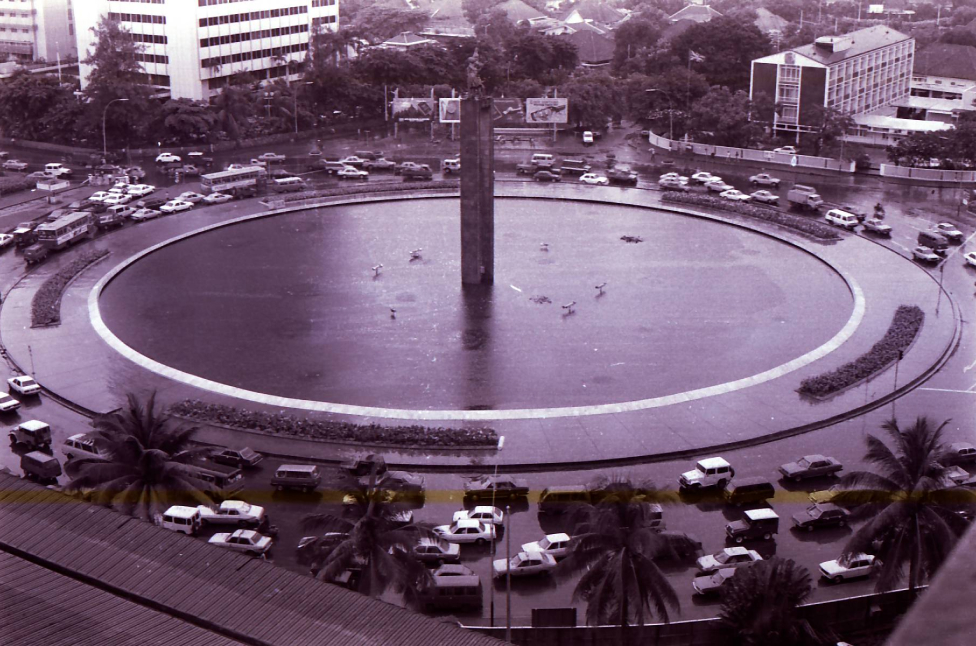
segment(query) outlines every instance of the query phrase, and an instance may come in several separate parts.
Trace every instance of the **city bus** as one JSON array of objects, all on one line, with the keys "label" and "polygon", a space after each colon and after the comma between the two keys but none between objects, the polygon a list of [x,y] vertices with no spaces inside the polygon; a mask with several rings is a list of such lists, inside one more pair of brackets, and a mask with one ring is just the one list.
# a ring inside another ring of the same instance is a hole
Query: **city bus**
[{"label": "city bus", "polygon": [[95,231],[92,213],[85,211],[76,211],[60,217],[52,222],[42,224],[35,229],[36,238],[38,243],[52,250],[60,250],[87,237],[93,236]]},{"label": "city bus", "polygon": [[222,193],[235,194],[242,191],[253,190],[263,185],[267,177],[267,173],[264,168],[256,166],[245,166],[245,167],[201,175],[201,185],[203,193]]}]

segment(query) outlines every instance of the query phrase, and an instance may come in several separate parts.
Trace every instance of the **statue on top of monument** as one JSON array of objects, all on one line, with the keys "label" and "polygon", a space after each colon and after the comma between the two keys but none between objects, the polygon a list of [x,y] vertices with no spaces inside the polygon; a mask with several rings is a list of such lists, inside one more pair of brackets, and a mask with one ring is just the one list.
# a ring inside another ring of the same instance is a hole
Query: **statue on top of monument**
[{"label": "statue on top of monument", "polygon": [[467,87],[469,95],[480,96],[484,89],[484,84],[479,74],[484,64],[480,59],[477,47],[469,60],[467,68]]}]

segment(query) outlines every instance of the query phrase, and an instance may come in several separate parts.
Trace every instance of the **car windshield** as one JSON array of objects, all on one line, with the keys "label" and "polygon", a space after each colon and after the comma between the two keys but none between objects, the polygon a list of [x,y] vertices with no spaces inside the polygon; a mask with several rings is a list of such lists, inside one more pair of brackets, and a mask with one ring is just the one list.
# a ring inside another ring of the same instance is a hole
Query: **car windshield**
[{"label": "car windshield", "polygon": [[19,383],[23,386],[30,386],[35,384],[34,380],[30,378],[22,378]]},{"label": "car windshield", "polygon": [[730,558],[730,554],[726,552],[723,552],[714,558],[719,563],[727,563]]},{"label": "car windshield", "polygon": [[551,542],[549,541],[548,537],[546,537],[539,541],[538,540],[538,544],[541,549],[547,549],[551,546]]},{"label": "car windshield", "polygon": [[818,518],[822,515],[822,510],[816,505],[811,505],[807,510],[809,515],[814,518]]},{"label": "car windshield", "polygon": [[811,464],[806,457],[802,458],[797,461],[797,465],[802,468],[809,468]]}]

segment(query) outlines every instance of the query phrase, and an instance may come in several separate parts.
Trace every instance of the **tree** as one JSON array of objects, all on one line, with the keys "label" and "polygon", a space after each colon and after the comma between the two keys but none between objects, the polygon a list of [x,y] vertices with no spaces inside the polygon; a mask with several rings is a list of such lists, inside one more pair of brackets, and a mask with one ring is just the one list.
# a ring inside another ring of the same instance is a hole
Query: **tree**
[{"label": "tree", "polygon": [[821,152],[828,149],[845,134],[857,126],[850,114],[831,107],[814,106],[811,111],[814,130],[814,156],[820,156]]},{"label": "tree", "polygon": [[620,70],[626,61],[636,55],[639,51],[655,44],[660,36],[660,25],[647,19],[639,18],[626,21],[615,30],[614,35],[615,50],[611,67],[616,71]]},{"label": "tree", "polygon": [[217,123],[217,116],[207,103],[188,99],[170,100],[163,104],[161,112],[163,120],[163,124],[168,140],[177,143],[196,141],[205,141],[208,135]]},{"label": "tree", "polygon": [[[31,74],[25,70],[18,70],[8,79],[0,85],[0,127],[6,135],[29,140],[48,140],[52,124],[46,120],[53,116],[51,111],[57,108],[63,108],[66,102],[77,103],[69,87],[61,87],[56,78],[52,76]],[[65,120],[72,126],[71,120]]]},{"label": "tree", "polygon": [[780,646],[817,646],[828,642],[827,635],[822,635],[806,620],[800,617],[797,608],[809,598],[813,588],[809,572],[790,559],[772,558],[741,569],[727,582],[719,620],[728,630],[733,645],[740,646],[765,646],[769,644]]},{"label": "tree", "polygon": [[771,51],[770,41],[754,24],[728,17],[717,17],[708,22],[694,25],[675,39],[672,44],[672,49],[687,67],[691,51],[703,57],[704,61],[692,63],[692,68],[702,73],[711,85],[728,86],[732,91],[749,88],[751,61],[767,54]]},{"label": "tree", "polygon": [[376,43],[385,41],[403,32],[416,32],[422,30],[430,20],[430,16],[425,10],[404,8],[380,4],[371,4],[362,7],[356,15],[355,26],[360,34],[372,42]]},{"label": "tree", "polygon": [[726,87],[713,87],[709,92],[692,106],[690,128],[697,133],[701,141],[727,146],[747,148],[763,136],[762,126],[750,120],[753,105],[747,94],[740,90],[733,93]]},{"label": "tree", "polygon": [[972,46],[976,46],[976,33],[964,27],[957,27],[949,30],[943,33],[937,40],[943,43],[952,44]]},{"label": "tree", "polygon": [[[942,433],[949,420],[934,428],[925,417],[918,417],[912,426],[902,430],[893,418],[882,425],[893,447],[873,435],[866,437],[867,451],[863,460],[875,467],[876,471],[854,471],[843,477],[840,484],[846,489],[837,497],[836,503],[854,507],[851,518],[867,520],[852,536],[843,550],[845,556],[862,552],[872,554],[882,562],[877,591],[892,590],[902,577],[905,564],[909,565],[908,588],[914,592],[922,580],[931,577],[970,525],[954,511],[961,501],[946,485],[944,480],[946,447],[942,441]],[[963,498],[967,507],[973,505],[968,496]]]},{"label": "tree", "polygon": [[615,479],[605,482],[593,491],[599,502],[579,508],[572,516],[574,542],[568,556],[556,569],[557,576],[582,575],[573,593],[574,601],[587,601],[586,618],[589,625],[615,624],[621,627],[621,644],[627,644],[626,626],[633,622],[641,624],[654,613],[666,623],[670,618],[669,609],[679,610],[679,602],[676,593],[653,559],[664,557],[678,559],[699,549],[700,544],[684,534],[657,531],[655,524],[658,515],[651,501],[667,501],[669,497],[649,483],[635,484],[625,480]]},{"label": "tree", "polygon": [[569,120],[578,126],[601,130],[611,119],[621,118],[623,110],[618,98],[616,82],[609,74],[601,71],[579,70],[559,88],[559,96],[569,98]]},{"label": "tree", "polygon": [[490,10],[499,4],[504,0],[462,0],[462,12],[469,23],[473,25],[476,24],[481,16],[490,12]]},{"label": "tree", "polygon": [[240,87],[233,85],[229,85],[222,88],[220,92],[212,100],[213,107],[216,111],[216,122],[229,138],[239,143],[248,118],[253,112],[253,107],[248,93]]},{"label": "tree", "polygon": [[97,417],[93,423],[95,440],[105,446],[107,459],[83,459],[70,463],[69,470],[74,472],[69,488],[76,491],[91,489],[94,502],[113,507],[124,513],[152,521],[172,505],[191,503],[209,504],[213,501],[196,485],[188,479],[185,465],[193,459],[209,454],[210,448],[196,448],[190,443],[198,428],[175,426],[169,416],[156,410],[155,392],[144,403],[131,392],[127,397],[127,405],[118,411]]}]

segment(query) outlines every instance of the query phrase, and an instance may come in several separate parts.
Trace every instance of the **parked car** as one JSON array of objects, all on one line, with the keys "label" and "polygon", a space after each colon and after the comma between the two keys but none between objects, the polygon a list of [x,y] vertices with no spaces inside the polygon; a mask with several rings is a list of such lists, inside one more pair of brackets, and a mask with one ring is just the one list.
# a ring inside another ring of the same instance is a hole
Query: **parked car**
[{"label": "parked car", "polygon": [[256,158],[262,161],[275,163],[284,162],[286,159],[286,155],[281,154],[277,154],[273,152],[265,152]]},{"label": "parked car", "polygon": [[710,192],[714,192],[721,193],[729,190],[734,188],[734,187],[726,183],[720,178],[717,178],[712,180],[705,183],[705,188]]},{"label": "parked car", "polygon": [[365,181],[369,179],[369,172],[365,170],[359,169],[348,165],[337,172],[338,179],[348,179]]},{"label": "parked car", "polygon": [[561,177],[557,174],[549,170],[540,170],[535,173],[533,177],[535,181],[544,182],[561,182]]},{"label": "parked car", "polygon": [[473,520],[487,524],[496,525],[502,525],[504,522],[504,511],[497,507],[487,506],[477,506],[470,510],[463,509],[454,513],[453,520],[455,522],[462,520]]},{"label": "parked car", "polygon": [[362,168],[367,160],[355,155],[351,155],[343,158],[338,161],[348,166],[351,166],[355,168]]},{"label": "parked car", "polygon": [[700,460],[696,464],[694,469],[681,474],[678,480],[681,489],[695,489],[707,487],[715,487],[722,488],[734,477],[735,471],[727,461],[720,457],[713,457]]},{"label": "parked car", "polygon": [[127,191],[129,195],[136,197],[143,197],[150,194],[155,190],[154,186],[146,184],[136,184],[129,186]]},{"label": "parked car", "polygon": [[97,191],[87,198],[90,202],[101,202],[112,194],[107,191]]},{"label": "parked car", "polygon": [[53,175],[46,171],[35,171],[25,176],[25,179],[36,183],[42,181],[46,181],[58,178],[54,175]]},{"label": "parked car", "polygon": [[261,534],[253,530],[239,529],[231,533],[217,533],[208,540],[210,544],[240,552],[264,557],[271,549],[273,542],[272,538]]},{"label": "parked car", "polygon": [[870,218],[863,221],[864,231],[873,233],[880,236],[890,237],[892,232],[892,227],[879,218]]},{"label": "parked car", "polygon": [[737,568],[724,568],[707,575],[698,576],[693,580],[692,585],[695,593],[702,596],[706,596],[720,594],[726,587],[728,582],[737,572]]},{"label": "parked car", "polygon": [[836,459],[818,454],[813,454],[802,457],[795,461],[780,466],[779,470],[783,477],[798,482],[806,478],[813,478],[834,475],[844,468]]},{"label": "parked car", "polygon": [[811,531],[819,527],[832,526],[845,527],[848,521],[848,511],[831,503],[818,503],[810,506],[802,512],[794,514],[792,518],[794,528]]},{"label": "parked car", "polygon": [[774,205],[778,205],[780,197],[764,189],[762,189],[749,194],[753,201],[765,204]]},{"label": "parked car", "polygon": [[186,191],[178,196],[175,200],[180,200],[194,204],[195,204],[205,199],[205,196],[199,193],[191,191]]},{"label": "parked car", "polygon": [[520,552],[509,560],[503,559],[494,560],[492,564],[494,577],[505,577],[510,570],[512,578],[517,577],[546,574],[552,571],[557,565],[554,557],[543,552]]},{"label": "parked car", "polygon": [[51,441],[51,429],[49,425],[39,420],[29,420],[20,424],[8,433],[11,444],[21,444],[33,450],[39,450],[50,451]]},{"label": "parked car", "polygon": [[829,503],[834,501],[840,494],[847,489],[839,483],[837,483],[824,490],[820,490],[812,492],[807,496],[813,503]]},{"label": "parked car", "polygon": [[976,462],[976,448],[973,444],[966,442],[957,442],[949,444],[946,455],[940,460],[947,465],[963,464],[972,462]]},{"label": "parked car", "polygon": [[29,375],[21,375],[12,377],[7,380],[9,392],[16,392],[22,395],[39,395],[41,391],[39,384]]},{"label": "parked car", "polygon": [[773,177],[767,173],[760,173],[749,178],[750,183],[754,185],[766,186],[770,186],[777,189],[782,181],[778,178]]},{"label": "parked car", "polygon": [[845,558],[836,559],[820,563],[819,568],[822,576],[835,583],[855,578],[870,576],[883,563],[872,555],[858,553]]},{"label": "parked car", "polygon": [[920,246],[913,247],[912,253],[913,259],[917,261],[934,264],[940,261],[941,257],[928,247]]},{"label": "parked car", "polygon": [[773,152],[782,154],[795,155],[798,153],[797,149],[793,146],[785,146],[779,147],[774,149]]},{"label": "parked car", "polygon": [[725,548],[715,553],[698,558],[696,564],[701,574],[711,574],[721,569],[745,567],[762,560],[762,556],[757,551],[737,546]]},{"label": "parked car", "polygon": [[687,178],[682,178],[667,177],[659,179],[658,184],[661,189],[667,191],[676,191],[687,192],[690,188],[687,182]]},{"label": "parked car", "polygon": [[779,523],[779,518],[773,509],[761,508],[745,511],[742,518],[726,525],[726,533],[728,538],[738,544],[746,540],[752,540],[756,539],[771,540],[772,536],[778,533]]},{"label": "parked car", "polygon": [[14,245],[15,240],[13,234],[0,233],[0,250]]},{"label": "parked car", "polygon": [[128,204],[134,197],[123,193],[117,193],[109,192],[109,194],[100,201],[107,206],[111,206],[123,204]]},{"label": "parked car", "polygon": [[216,508],[203,505],[197,506],[203,522],[213,524],[232,524],[247,527],[257,527],[265,518],[265,508],[237,500],[225,500]]},{"label": "parked car", "polygon": [[209,205],[220,204],[233,200],[233,196],[227,194],[216,192],[218,193],[211,193],[203,198],[203,202]]},{"label": "parked car", "polygon": [[458,563],[460,559],[460,546],[456,543],[450,543],[438,537],[421,537],[413,549],[413,554],[417,559],[426,564],[432,564],[436,567],[443,563]]},{"label": "parked car", "polygon": [[481,544],[495,540],[496,533],[493,525],[470,519],[461,519],[449,525],[434,526],[433,531],[440,537],[449,542],[458,543],[470,543]]},{"label": "parked car", "polygon": [[145,208],[141,208],[131,213],[129,217],[132,221],[139,222],[154,219],[161,214],[159,210]]},{"label": "parked car", "polygon": [[57,482],[57,478],[62,474],[62,469],[59,461],[53,456],[43,452],[37,451],[31,451],[21,456],[20,465],[25,477],[30,480],[36,481],[43,484],[53,484]]},{"label": "parked car", "polygon": [[502,500],[527,497],[529,490],[528,483],[523,479],[503,476],[482,476],[465,483],[464,489],[466,498],[478,500]]},{"label": "parked car", "polygon": [[538,541],[522,544],[521,549],[525,552],[542,552],[551,555],[553,558],[558,559],[568,556],[571,546],[571,540],[570,536],[564,533],[558,533],[547,535]]},{"label": "parked car", "polygon": [[371,171],[392,170],[396,170],[396,163],[383,157],[370,160],[368,159],[363,162],[363,168]]},{"label": "parked car", "polygon": [[976,267],[976,251],[970,251],[972,252],[967,252],[964,256],[965,263],[972,267]]},{"label": "parked car", "polygon": [[224,449],[211,454],[210,459],[214,462],[240,468],[254,467],[264,458],[261,454],[246,447],[241,449]]},{"label": "parked car", "polygon": [[155,159],[156,164],[167,163],[179,163],[182,161],[180,156],[168,152],[164,152],[159,154]]},{"label": "parked car", "polygon": [[962,232],[950,223],[943,222],[938,224],[933,227],[933,231],[937,232],[947,238],[950,242],[957,243],[961,243],[964,237]]},{"label": "parked car", "polygon": [[178,199],[174,199],[167,202],[159,208],[160,211],[167,214],[180,212],[192,209],[193,207],[193,203]]},{"label": "parked car", "polygon": [[2,165],[3,170],[24,171],[28,168],[29,164],[20,160],[14,159],[12,160],[6,160]]},{"label": "parked car", "polygon": [[594,135],[592,131],[584,131],[582,135],[582,142],[584,146],[590,146],[594,144]]},{"label": "parked car", "polygon": [[0,392],[0,413],[5,413],[14,411],[21,407],[21,402],[8,394]]},{"label": "parked car", "polygon": [[147,199],[137,201],[135,205],[141,208],[158,209],[169,201],[163,197],[152,197]]},{"label": "parked car", "polygon": [[743,193],[736,189],[730,189],[720,193],[720,197],[733,202],[748,202],[752,200],[751,196]]},{"label": "parked car", "polygon": [[579,181],[584,184],[593,185],[609,185],[609,178],[590,172],[580,175]]}]

